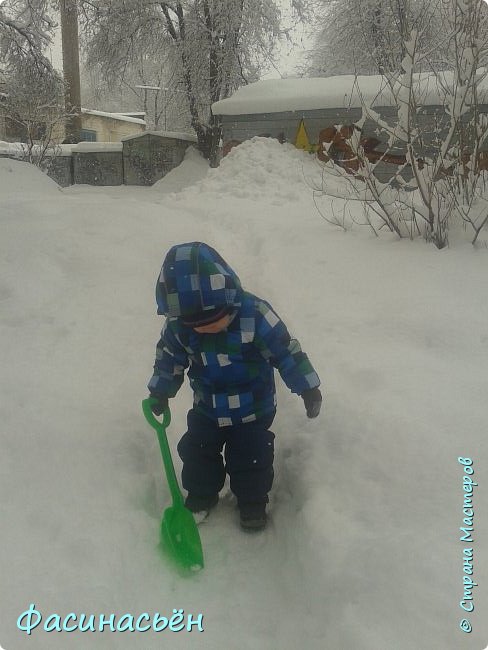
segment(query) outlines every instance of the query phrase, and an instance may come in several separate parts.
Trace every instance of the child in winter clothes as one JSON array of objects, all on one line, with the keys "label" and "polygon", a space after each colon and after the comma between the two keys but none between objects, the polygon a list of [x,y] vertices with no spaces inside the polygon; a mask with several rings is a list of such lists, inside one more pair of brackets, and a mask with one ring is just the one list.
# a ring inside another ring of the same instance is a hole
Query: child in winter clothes
[{"label": "child in winter clothes", "polygon": [[[242,529],[261,530],[266,524],[266,506],[273,479],[274,435],[269,429],[276,413],[276,399],[273,368],[277,368],[289,389],[303,398],[308,418],[318,417],[321,405],[320,380],[297,340],[290,337],[286,327],[267,302],[243,290],[238,276],[216,251],[205,243],[191,242],[172,247],[165,258],[156,287],[158,313],[167,317],[158,343],[153,375],[148,385],[151,397],[156,398],[151,409],[158,416],[168,407],[168,399],[174,397],[183,383],[185,369],[189,366],[188,375],[194,394],[194,404],[187,417],[188,429],[178,444],[178,452],[183,462],[182,483],[188,494],[184,505],[194,512],[206,512],[218,502],[218,495],[224,484],[226,472],[230,475],[230,488],[237,498]],[[221,456],[225,444],[225,466]]]}]

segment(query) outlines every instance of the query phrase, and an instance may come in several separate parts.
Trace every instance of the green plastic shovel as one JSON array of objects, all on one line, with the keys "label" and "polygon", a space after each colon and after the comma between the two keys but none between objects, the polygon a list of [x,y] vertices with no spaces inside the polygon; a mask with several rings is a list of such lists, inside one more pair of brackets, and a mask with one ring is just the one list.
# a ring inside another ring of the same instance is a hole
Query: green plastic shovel
[{"label": "green plastic shovel", "polygon": [[156,419],[151,409],[151,405],[158,401],[154,398],[148,398],[142,401],[143,413],[149,425],[155,429],[160,445],[164,467],[173,502],[172,506],[168,507],[164,512],[161,524],[161,543],[179,565],[187,569],[197,570],[203,568],[204,564],[200,536],[193,515],[184,505],[183,497],[179,488],[166,435],[166,428],[170,425],[171,417],[169,407],[164,411],[162,423]]}]

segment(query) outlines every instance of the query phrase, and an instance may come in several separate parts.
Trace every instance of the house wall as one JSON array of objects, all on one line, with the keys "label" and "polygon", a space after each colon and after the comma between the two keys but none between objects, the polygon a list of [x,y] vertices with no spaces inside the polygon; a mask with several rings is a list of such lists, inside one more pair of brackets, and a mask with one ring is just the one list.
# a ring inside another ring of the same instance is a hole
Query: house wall
[{"label": "house wall", "polygon": [[106,117],[82,113],[82,128],[85,129],[96,131],[98,142],[120,142],[122,138],[144,132],[146,126],[132,122],[119,120]]},{"label": "house wall", "polygon": [[[88,129],[96,132],[96,140],[99,142],[120,142],[124,137],[143,133],[145,129],[144,125],[132,122],[112,119],[112,118],[86,114],[82,114],[81,119],[83,129]],[[0,113],[0,140],[12,141],[22,141],[23,137],[20,129],[8,133],[5,123],[5,120]],[[64,121],[62,119],[53,126],[52,141],[57,144],[62,143],[65,137]]]}]

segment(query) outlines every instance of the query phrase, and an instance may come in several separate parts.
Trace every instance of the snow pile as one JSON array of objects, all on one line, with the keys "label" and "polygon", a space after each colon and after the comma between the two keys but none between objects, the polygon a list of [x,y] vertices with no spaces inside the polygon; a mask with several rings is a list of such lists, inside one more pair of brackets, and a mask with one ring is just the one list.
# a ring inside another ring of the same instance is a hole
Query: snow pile
[{"label": "snow pile", "polygon": [[198,151],[191,146],[186,150],[183,162],[164,176],[161,180],[156,182],[151,188],[163,194],[178,192],[188,187],[193,185],[204,178],[207,174],[209,169],[208,163]]},{"label": "snow pile", "polygon": [[277,140],[270,138],[254,137],[233,148],[228,155],[222,159],[218,168],[210,169],[208,175],[196,187],[189,189],[190,193],[207,192],[215,196],[225,195],[229,197],[259,201],[265,200],[275,205],[281,205],[285,203],[299,201],[305,192],[311,193],[305,181],[306,176],[317,175],[318,169],[315,157],[286,143],[281,145]]},{"label": "snow pile", "polygon": [[2,201],[18,201],[27,197],[50,196],[56,196],[60,188],[56,182],[50,178],[38,168],[30,163],[6,158],[0,158],[0,197]]}]

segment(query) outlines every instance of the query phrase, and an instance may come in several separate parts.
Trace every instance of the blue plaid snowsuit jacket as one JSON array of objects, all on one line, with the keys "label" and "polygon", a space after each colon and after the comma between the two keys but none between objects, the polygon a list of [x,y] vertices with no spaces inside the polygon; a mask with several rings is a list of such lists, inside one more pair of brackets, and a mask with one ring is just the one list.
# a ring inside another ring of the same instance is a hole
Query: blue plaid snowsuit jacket
[{"label": "blue plaid snowsuit jacket", "polygon": [[[170,398],[175,396],[183,382],[185,369],[189,367],[188,375],[194,394],[194,409],[223,426],[250,422],[276,410],[276,397],[273,368],[277,368],[289,389],[297,394],[320,385],[320,380],[298,341],[290,336],[285,325],[267,302],[242,289],[238,276],[213,248],[201,242],[192,242],[172,247],[166,256],[156,287],[157,312],[167,317],[157,346],[154,373],[148,385],[151,394]],[[233,319],[225,330],[216,334],[200,334],[182,322],[180,317],[224,306],[234,307]]]}]

